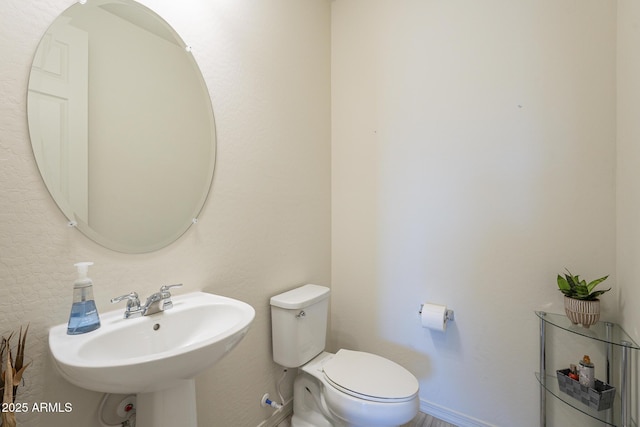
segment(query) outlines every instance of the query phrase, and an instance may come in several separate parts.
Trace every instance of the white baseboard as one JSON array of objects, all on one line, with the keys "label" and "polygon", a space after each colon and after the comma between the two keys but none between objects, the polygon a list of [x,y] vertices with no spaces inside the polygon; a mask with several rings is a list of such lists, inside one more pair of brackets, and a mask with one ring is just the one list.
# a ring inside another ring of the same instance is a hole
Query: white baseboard
[{"label": "white baseboard", "polygon": [[269,418],[260,423],[257,427],[276,427],[290,415],[293,413],[293,399],[291,398],[286,402],[280,410],[276,410]]},{"label": "white baseboard", "polygon": [[[498,427],[496,426],[466,415],[460,413],[439,405],[421,399],[420,404],[420,411],[433,416],[439,419],[455,425],[459,427]],[[285,403],[282,409],[273,413],[272,416],[260,423],[257,427],[276,427],[290,415],[293,413],[293,398]]]},{"label": "white baseboard", "polygon": [[436,404],[421,399],[420,404],[420,411],[433,416],[439,419],[455,425],[459,427],[496,427],[496,426],[466,415],[460,413]]}]

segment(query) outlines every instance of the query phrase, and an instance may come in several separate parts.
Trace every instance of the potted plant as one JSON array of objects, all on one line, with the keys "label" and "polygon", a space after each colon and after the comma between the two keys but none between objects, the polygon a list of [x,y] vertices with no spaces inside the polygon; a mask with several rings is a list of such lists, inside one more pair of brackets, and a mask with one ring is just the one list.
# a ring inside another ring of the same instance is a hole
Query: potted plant
[{"label": "potted plant", "polygon": [[592,281],[588,283],[578,275],[574,275],[567,270],[567,274],[563,276],[558,273],[557,282],[559,289],[564,295],[564,302],[566,315],[574,325],[581,324],[586,328],[598,322],[600,315],[600,302],[598,297],[612,289],[593,291],[596,286],[607,279],[608,275]]},{"label": "potted plant", "polygon": [[0,343],[0,402],[2,405],[2,410],[0,416],[2,427],[15,427],[17,424],[14,410],[17,391],[21,381],[24,372],[30,363],[25,360],[25,346],[28,329],[28,324],[23,334],[22,327],[20,330],[14,359],[11,347],[11,340],[15,333],[11,333],[8,338],[2,337]]}]

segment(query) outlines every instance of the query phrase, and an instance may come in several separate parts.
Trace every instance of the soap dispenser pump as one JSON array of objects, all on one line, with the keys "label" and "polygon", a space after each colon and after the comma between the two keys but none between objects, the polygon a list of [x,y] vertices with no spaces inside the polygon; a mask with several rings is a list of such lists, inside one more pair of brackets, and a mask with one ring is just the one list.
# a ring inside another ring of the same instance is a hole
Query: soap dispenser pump
[{"label": "soap dispenser pump", "polygon": [[87,276],[89,266],[94,264],[91,262],[82,262],[74,264],[78,271],[78,279],[74,282],[73,299],[68,325],[67,334],[74,335],[86,333],[94,330],[100,328],[100,321],[93,295],[93,281]]}]

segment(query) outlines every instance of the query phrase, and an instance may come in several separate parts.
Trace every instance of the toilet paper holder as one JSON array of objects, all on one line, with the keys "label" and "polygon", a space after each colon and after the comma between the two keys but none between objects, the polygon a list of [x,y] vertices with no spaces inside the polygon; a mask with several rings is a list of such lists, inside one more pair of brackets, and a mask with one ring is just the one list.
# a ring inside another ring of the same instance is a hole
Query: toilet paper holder
[{"label": "toilet paper holder", "polygon": [[[454,321],[454,311],[450,309],[447,309],[445,313],[445,320],[448,321]],[[420,304],[418,315],[421,315],[423,310],[424,304]]]}]

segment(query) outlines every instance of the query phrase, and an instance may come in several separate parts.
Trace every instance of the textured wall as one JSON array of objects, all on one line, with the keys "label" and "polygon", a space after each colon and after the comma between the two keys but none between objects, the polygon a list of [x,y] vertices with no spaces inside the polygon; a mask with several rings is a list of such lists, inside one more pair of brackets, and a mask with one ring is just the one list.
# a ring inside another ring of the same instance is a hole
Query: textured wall
[{"label": "textured wall", "polygon": [[32,56],[41,37],[56,15],[73,3],[69,0],[47,2],[6,0],[0,3],[0,52],[0,307],[0,332],[4,334],[24,324],[31,323],[27,352],[35,363],[26,372],[26,385],[19,390],[20,402],[72,402],[71,414],[26,414],[19,417],[22,426],[94,426],[100,395],[71,386],[56,374],[48,355],[47,334],[49,326],[66,322],[71,302],[71,285],[75,276],[73,262],[92,259],[96,301],[100,311],[111,310],[108,299],[134,289],[145,296],[166,283],[185,283],[184,291],[200,289],[243,300],[253,305],[258,313],[251,331],[230,357],[202,374],[197,381],[200,426],[255,426],[272,412],[258,406],[263,392],[272,392],[281,372],[271,361],[268,297],[304,282],[330,283],[330,160],[329,3],[324,0],[190,1],[151,0],[142,2],[163,16],[192,47],[211,93],[218,133],[218,156],[213,188],[198,224],[171,246],[153,253],[138,255],[120,254],[98,246],[67,225],[42,183],[30,147],[26,115],[26,88]]},{"label": "textured wall", "polygon": [[[562,312],[562,300],[554,276],[567,267],[588,278],[615,272],[615,82],[616,2],[595,0],[441,1],[337,0],[332,7],[332,261],[332,331],[335,344],[383,354],[405,365],[420,378],[422,406],[461,416],[461,425],[538,426],[538,386],[533,375],[538,365],[538,325],[534,309]],[[422,300],[446,304],[456,311],[456,319],[444,335],[421,329],[416,313]],[[617,318],[615,291],[603,297],[605,318]],[[574,416],[571,423],[586,425],[584,419]],[[582,356],[578,347],[574,359]]]}]

